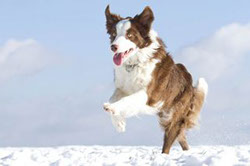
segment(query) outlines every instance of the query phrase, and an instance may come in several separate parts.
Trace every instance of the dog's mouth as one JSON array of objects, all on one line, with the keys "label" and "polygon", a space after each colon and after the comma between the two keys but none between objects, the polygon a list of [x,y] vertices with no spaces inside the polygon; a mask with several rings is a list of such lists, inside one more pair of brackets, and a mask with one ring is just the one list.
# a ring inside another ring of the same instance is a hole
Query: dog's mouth
[{"label": "dog's mouth", "polygon": [[114,63],[118,66],[120,66],[122,63],[123,58],[128,55],[132,52],[133,52],[134,49],[133,48],[129,48],[131,49],[124,51],[126,52],[115,53],[113,57],[113,59]]}]

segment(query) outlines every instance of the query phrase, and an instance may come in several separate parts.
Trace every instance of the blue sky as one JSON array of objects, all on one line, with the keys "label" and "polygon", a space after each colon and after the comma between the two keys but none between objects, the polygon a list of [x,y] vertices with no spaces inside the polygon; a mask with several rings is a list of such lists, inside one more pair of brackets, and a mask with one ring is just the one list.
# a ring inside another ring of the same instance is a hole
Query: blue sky
[{"label": "blue sky", "polygon": [[110,55],[108,34],[106,35],[104,9],[109,3],[112,12],[125,16],[133,16],[141,12],[146,5],[151,6],[155,15],[154,28],[167,45],[169,51],[177,62],[183,62],[193,74],[195,80],[200,76],[207,78],[209,85],[209,94],[202,115],[200,129],[188,133],[189,141],[193,144],[245,144],[250,143],[249,103],[250,83],[249,67],[250,39],[250,21],[249,1],[181,1],[114,1],[100,1],[94,0],[90,1],[40,0],[33,1],[29,0],[0,1],[0,109],[0,146],[49,146],[78,144],[83,145],[101,144],[108,145],[161,145],[163,134],[160,129],[156,117],[145,116],[129,119],[126,133],[117,133],[113,127],[109,117],[102,109],[102,103],[107,101],[113,90],[112,60]]}]

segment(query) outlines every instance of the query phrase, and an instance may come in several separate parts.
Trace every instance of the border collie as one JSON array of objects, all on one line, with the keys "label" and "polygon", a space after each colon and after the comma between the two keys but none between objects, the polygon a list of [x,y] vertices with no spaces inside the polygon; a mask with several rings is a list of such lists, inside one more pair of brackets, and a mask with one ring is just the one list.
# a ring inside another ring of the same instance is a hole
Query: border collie
[{"label": "border collie", "polygon": [[124,18],[118,15],[111,13],[108,5],[105,11],[107,32],[110,36],[110,40],[114,66],[114,76],[115,90],[108,103],[104,103],[104,109],[110,113],[112,122],[116,129],[120,132],[125,132],[126,118],[140,114],[154,114],[158,115],[160,125],[164,131],[164,140],[162,152],[168,154],[173,143],[176,139],[184,150],[188,150],[188,145],[186,140],[185,131],[195,126],[199,117],[200,111],[207,93],[208,87],[204,78],[199,78],[196,86],[192,86],[192,77],[183,64],[175,64],[170,54],[166,51],[166,47],[155,31],[151,28],[154,17],[153,13],[150,7],[146,7],[141,14],[131,17]]}]

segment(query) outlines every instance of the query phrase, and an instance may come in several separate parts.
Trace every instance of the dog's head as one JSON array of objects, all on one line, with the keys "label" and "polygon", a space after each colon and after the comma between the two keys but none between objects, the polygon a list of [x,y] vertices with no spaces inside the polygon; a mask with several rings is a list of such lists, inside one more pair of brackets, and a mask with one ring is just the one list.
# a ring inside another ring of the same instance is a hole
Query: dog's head
[{"label": "dog's head", "polygon": [[111,45],[111,49],[113,53],[113,60],[115,64],[115,65],[120,66],[128,59],[133,56],[135,56],[138,51],[150,45],[152,41],[149,34],[150,34],[151,26],[154,19],[153,13],[150,7],[146,7],[141,14],[137,15],[134,18],[130,17],[124,18],[110,12],[109,5],[108,5],[105,11],[106,19],[106,24],[107,32],[110,36]]}]

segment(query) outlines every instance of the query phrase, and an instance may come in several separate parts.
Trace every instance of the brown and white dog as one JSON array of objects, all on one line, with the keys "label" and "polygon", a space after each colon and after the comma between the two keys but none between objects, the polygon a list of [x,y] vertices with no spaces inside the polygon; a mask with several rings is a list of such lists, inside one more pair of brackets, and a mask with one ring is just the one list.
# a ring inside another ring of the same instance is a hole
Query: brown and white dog
[{"label": "brown and white dog", "polygon": [[140,114],[157,114],[159,118],[159,122],[165,133],[164,138],[163,153],[169,153],[171,147],[175,140],[177,139],[183,150],[188,150],[188,145],[186,140],[185,131],[195,126],[197,122],[201,108],[207,93],[208,87],[205,79],[200,78],[196,86],[192,86],[192,77],[183,64],[175,64],[169,53],[168,53],[162,40],[158,37],[156,32],[151,27],[154,18],[153,13],[150,7],[146,7],[141,14],[131,17],[124,18],[118,15],[110,13],[109,5],[105,11],[107,32],[110,36],[111,48],[113,55],[115,83],[115,90],[109,102],[104,104],[104,109],[110,113],[113,124],[119,132],[125,132],[126,118]]}]

